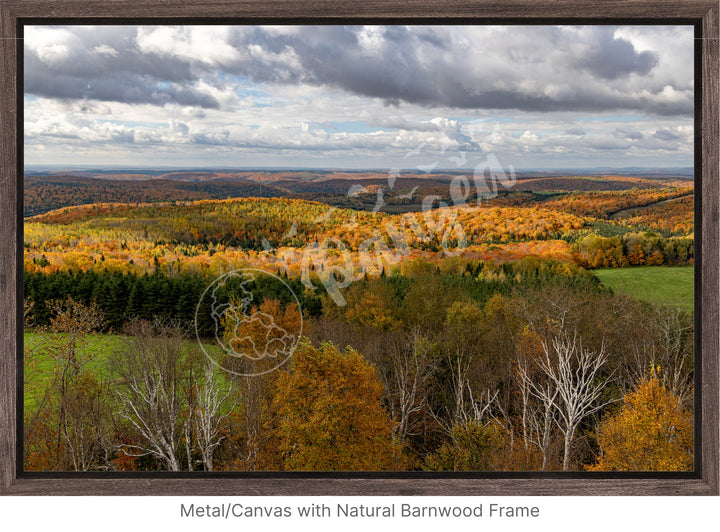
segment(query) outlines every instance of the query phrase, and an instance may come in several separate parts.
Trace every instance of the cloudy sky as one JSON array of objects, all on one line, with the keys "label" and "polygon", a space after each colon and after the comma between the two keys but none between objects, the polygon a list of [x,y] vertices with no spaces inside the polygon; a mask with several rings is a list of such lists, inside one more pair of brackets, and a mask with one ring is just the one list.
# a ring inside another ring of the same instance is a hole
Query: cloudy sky
[{"label": "cloudy sky", "polygon": [[419,165],[440,168],[468,167],[493,155],[503,164],[521,168],[559,168],[611,166],[693,166],[693,31],[691,26],[578,27],[562,26],[319,26],[169,26],[26,26],[24,52],[25,164],[163,166],[413,168]]}]

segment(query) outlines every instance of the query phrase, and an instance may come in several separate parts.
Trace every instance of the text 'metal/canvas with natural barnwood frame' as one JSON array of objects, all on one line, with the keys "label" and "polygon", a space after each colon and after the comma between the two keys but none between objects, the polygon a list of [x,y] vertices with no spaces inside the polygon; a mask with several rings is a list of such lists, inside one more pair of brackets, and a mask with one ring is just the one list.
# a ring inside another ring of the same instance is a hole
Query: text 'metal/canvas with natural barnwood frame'
[{"label": "text 'metal/canvas with natural barnwood frame'", "polygon": [[718,495],[718,5],[708,1],[508,2],[372,2],[354,6],[324,2],[214,2],[0,1],[3,73],[0,107],[3,232],[0,275],[4,302],[0,355],[1,494],[236,494],[499,495],[581,494]]}]

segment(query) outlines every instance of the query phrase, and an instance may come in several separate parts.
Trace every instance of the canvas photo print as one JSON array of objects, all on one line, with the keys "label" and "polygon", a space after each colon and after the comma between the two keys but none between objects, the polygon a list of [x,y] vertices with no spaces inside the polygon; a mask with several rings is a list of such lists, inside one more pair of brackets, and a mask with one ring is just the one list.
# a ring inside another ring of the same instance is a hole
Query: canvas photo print
[{"label": "canvas photo print", "polygon": [[581,26],[467,25],[268,26],[26,25],[23,38],[24,344],[22,367],[22,466],[33,472],[377,472],[646,472],[694,470],[694,27],[673,25]]}]

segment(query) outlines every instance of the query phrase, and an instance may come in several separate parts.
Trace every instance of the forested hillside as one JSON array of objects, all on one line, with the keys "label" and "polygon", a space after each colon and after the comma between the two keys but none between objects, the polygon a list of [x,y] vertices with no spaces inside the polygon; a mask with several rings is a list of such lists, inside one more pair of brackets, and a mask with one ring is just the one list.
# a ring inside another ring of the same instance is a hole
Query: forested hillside
[{"label": "forested hillside", "polygon": [[[272,185],[217,179],[201,181],[203,173],[176,174],[176,180],[114,181],[91,178],[58,178],[57,188],[29,187],[26,199],[79,203],[25,218],[25,467],[30,470],[396,470],[426,471],[629,470],[687,470],[692,468],[693,326],[691,307],[614,291],[593,273],[593,268],[671,267],[693,264],[693,197],[688,182],[670,179],[529,176],[485,199],[470,194],[455,206],[449,183],[408,177],[390,188],[369,178],[350,196],[334,192],[346,175],[269,173],[254,177]],[[274,369],[274,358],[244,359],[232,350],[282,341],[269,332],[299,330],[291,359]],[[175,194],[260,190],[287,196],[309,184],[317,201],[292,197],[241,197],[195,200]],[[228,272],[249,267],[272,275],[214,283]],[[135,195],[82,206],[85,191],[90,197],[102,188],[107,200],[131,187]],[[399,211],[372,212],[378,197]],[[246,378],[245,367],[268,369]],[[156,405],[142,402],[148,396],[163,397]],[[624,437],[643,433],[652,424],[652,437]],[[422,194],[436,192],[423,210]],[[217,309],[234,310],[219,320]],[[404,196],[411,185],[419,197]]]},{"label": "forested hillside", "polygon": [[[27,274],[27,326],[36,332],[25,354],[34,407],[26,412],[26,466],[30,469],[109,469],[350,470],[543,470],[626,467],[598,459],[597,421],[607,422],[608,430],[637,430],[644,421],[613,417],[626,396],[649,378],[680,406],[657,414],[690,423],[692,404],[692,320],[683,310],[640,303],[602,287],[591,272],[564,263],[527,258],[497,266],[491,263],[445,259],[436,266],[420,260],[410,261],[393,275],[356,281],[345,292],[346,305],[339,306],[322,290],[309,290],[297,279],[286,279],[300,297],[306,335],[287,367],[246,380],[205,365],[203,356],[183,331],[199,311],[201,340],[212,345],[214,328],[207,308],[195,306],[210,279],[192,275],[84,273]],[[127,411],[137,392],[130,379],[144,379],[147,372],[171,370],[149,359],[150,367],[135,358],[139,351],[173,367],[167,378],[177,379],[177,409],[173,423],[195,435],[194,408],[212,408],[216,432],[211,433],[212,452],[203,452],[203,440],[176,432],[169,450],[135,457],[132,448],[154,449],[158,441],[133,425],[159,422],[160,410]],[[281,282],[263,282],[250,284],[254,308],[286,321],[298,318],[296,303],[288,299]],[[588,403],[566,423],[563,402],[556,400],[561,389]],[[667,440],[676,458],[672,469],[691,468],[692,449]],[[95,432],[93,448],[79,460],[76,437],[80,426]],[[588,373],[584,383],[556,374],[553,359]],[[100,343],[92,332],[123,332],[117,341]],[[237,287],[226,286],[216,305],[231,301]],[[186,388],[193,374],[201,376],[197,396]],[[671,438],[669,425],[660,425],[657,438]],[[248,328],[242,333],[261,341],[261,331]],[[668,461],[646,462],[649,468],[665,468]],[[338,455],[325,451],[329,435]],[[69,363],[73,373],[56,373]],[[236,338],[237,328],[223,334]]]}]

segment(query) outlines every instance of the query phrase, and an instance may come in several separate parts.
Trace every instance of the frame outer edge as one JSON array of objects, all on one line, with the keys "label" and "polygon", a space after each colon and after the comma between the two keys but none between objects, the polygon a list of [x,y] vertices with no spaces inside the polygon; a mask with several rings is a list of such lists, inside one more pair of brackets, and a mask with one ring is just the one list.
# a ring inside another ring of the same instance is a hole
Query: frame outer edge
[{"label": "frame outer edge", "polygon": [[[203,5],[187,0],[159,0],[151,8],[149,0],[68,0],[60,3],[43,0],[0,0],[0,140],[0,233],[4,238],[0,238],[0,299],[7,309],[18,309],[16,276],[17,260],[17,150],[21,130],[16,130],[17,67],[16,24],[19,17],[170,17],[248,17],[277,17],[305,19],[312,17],[437,17],[523,17],[532,18],[574,16],[601,20],[605,17],[633,19],[667,17],[702,19],[703,38],[702,53],[702,203],[703,221],[701,237],[704,253],[702,257],[703,353],[701,386],[702,446],[695,451],[702,453],[701,478],[677,481],[666,479],[419,479],[290,479],[256,478],[234,479],[120,478],[116,479],[68,478],[17,478],[16,461],[16,312],[0,312],[0,494],[31,495],[276,495],[306,494],[381,495],[516,495],[520,492],[529,495],[718,495],[719,471],[718,395],[720,334],[718,267],[720,263],[718,145],[718,5],[715,0],[659,1],[634,0],[600,1],[580,5],[566,0],[546,1],[542,6],[529,0],[501,2],[493,0],[443,0],[440,5],[428,0],[401,0],[394,6],[380,0],[372,0],[360,5],[345,5],[322,0],[271,0],[266,3],[247,1],[211,0]],[[446,15],[437,14],[441,6],[447,8]]]},{"label": "frame outer edge", "polygon": [[702,477],[707,483],[709,491],[714,495],[719,495],[719,470],[720,440],[718,414],[719,408],[718,385],[720,374],[718,363],[720,346],[720,322],[719,311],[720,287],[719,279],[720,257],[719,192],[720,188],[719,163],[719,104],[720,96],[719,69],[720,61],[719,42],[718,3],[709,8],[702,21],[702,122],[702,257],[702,293],[701,297],[702,317],[702,365],[701,369],[702,389],[701,417],[702,423],[702,462],[701,467]]},{"label": "frame outer edge", "polygon": [[15,386],[17,373],[16,360],[16,313],[11,310],[17,308],[16,295],[16,250],[17,226],[16,205],[17,177],[16,126],[17,114],[15,105],[17,72],[15,18],[7,4],[0,4],[0,71],[4,73],[0,77],[0,152],[0,247],[0,300],[3,306],[0,316],[0,490],[10,487],[16,477],[16,399],[17,391]]},{"label": "frame outer edge", "polygon": [[546,18],[562,17],[621,18],[647,18],[650,12],[655,17],[681,17],[700,18],[706,13],[710,0],[597,0],[579,5],[577,0],[545,0],[541,2],[530,0],[443,0],[439,6],[436,0],[366,0],[362,2],[338,2],[334,0],[211,0],[201,3],[191,0],[157,0],[151,4],[144,0],[66,0],[53,2],[46,0],[4,0],[9,4],[13,4],[19,17],[79,17],[148,18],[157,17],[184,18],[188,17],[211,18],[221,17],[294,18],[299,20],[311,18],[342,18],[383,17],[405,19],[409,17],[444,18],[479,17],[501,18],[507,17]]}]

